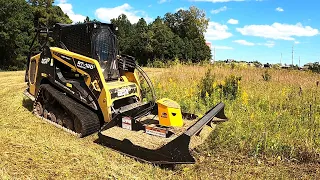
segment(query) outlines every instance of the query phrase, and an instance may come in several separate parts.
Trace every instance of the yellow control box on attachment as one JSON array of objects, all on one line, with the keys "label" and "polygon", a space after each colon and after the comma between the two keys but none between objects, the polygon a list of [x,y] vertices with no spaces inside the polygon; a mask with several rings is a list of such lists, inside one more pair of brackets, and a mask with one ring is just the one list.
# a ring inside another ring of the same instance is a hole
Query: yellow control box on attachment
[{"label": "yellow control box on attachment", "polygon": [[164,98],[157,101],[158,107],[159,124],[163,126],[167,126],[167,127],[171,126],[176,127],[181,127],[183,126],[183,122],[182,117],[180,105],[176,102],[167,98]]}]

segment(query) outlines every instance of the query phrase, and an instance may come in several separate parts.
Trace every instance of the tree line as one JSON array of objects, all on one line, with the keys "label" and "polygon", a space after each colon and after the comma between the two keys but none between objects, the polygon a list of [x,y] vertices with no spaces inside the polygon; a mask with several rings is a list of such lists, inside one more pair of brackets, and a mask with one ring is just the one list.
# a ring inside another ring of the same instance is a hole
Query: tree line
[{"label": "tree line", "polygon": [[21,0],[0,0],[0,69],[5,70],[14,70],[23,69],[26,64],[26,59],[29,52],[29,48],[35,35],[35,29],[39,27],[50,27],[57,23],[72,23],[68,16],[63,12],[59,6],[53,5],[53,0],[27,0],[29,1]]},{"label": "tree line", "polygon": [[158,16],[154,21],[148,24],[142,17],[137,23],[133,24],[129,21],[126,15],[122,14],[117,18],[111,19],[111,23],[118,27],[118,31],[116,32],[119,42],[119,47],[120,53],[130,55],[136,57],[136,58],[140,64],[147,64],[148,61],[152,61],[158,59],[165,61],[169,59],[178,59],[181,61],[187,61],[198,62],[211,59],[211,51],[205,42],[204,34],[207,28],[209,19],[205,18],[205,12],[195,7],[190,7],[189,10],[180,10],[175,13],[166,13],[163,18]]},{"label": "tree line", "polygon": [[[148,23],[142,18],[136,23],[132,23],[128,20],[127,16],[123,14],[110,21],[118,28],[117,32],[119,53],[134,56],[140,64],[146,64],[155,60],[165,61],[169,59],[178,59],[182,61],[186,61],[199,62],[203,60],[209,60],[211,57],[211,52],[208,46],[205,44],[204,33],[207,28],[209,20],[205,16],[205,12],[195,7],[191,7],[187,10],[180,10],[175,13],[166,13],[163,18],[157,17],[153,22]],[[27,61],[27,56],[29,52],[29,48],[36,33],[35,30],[41,27],[51,27],[57,23],[62,23],[69,24],[73,21],[62,11],[60,7],[53,4],[54,0],[0,0],[0,70],[15,70],[24,69]],[[88,17],[83,22],[91,21]]]}]

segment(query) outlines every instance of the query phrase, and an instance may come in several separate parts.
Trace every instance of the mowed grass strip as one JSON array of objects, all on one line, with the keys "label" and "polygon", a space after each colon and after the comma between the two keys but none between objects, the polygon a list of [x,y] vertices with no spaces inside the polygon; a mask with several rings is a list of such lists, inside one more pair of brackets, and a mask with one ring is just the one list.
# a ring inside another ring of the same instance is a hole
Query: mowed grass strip
[{"label": "mowed grass strip", "polygon": [[[8,73],[1,73],[0,80],[0,84],[5,84],[0,91],[1,100],[0,129],[0,162],[1,176],[6,177],[35,178],[71,178],[80,179],[84,177],[90,178],[123,177],[134,177],[143,175],[140,170],[156,172],[162,170],[147,164],[141,164],[130,158],[124,157],[118,153],[94,143],[97,138],[96,134],[83,139],[79,139],[55,127],[44,122],[40,119],[35,117],[27,108],[32,108],[32,103],[23,97],[22,93],[26,86],[23,80],[23,72],[12,72]],[[11,81],[10,86],[6,86],[8,83],[6,79]],[[152,178],[154,174],[149,174],[148,177]]]},{"label": "mowed grass strip", "polygon": [[[275,159],[266,159],[262,160],[230,151],[206,151],[195,154],[198,164],[177,166],[175,170],[162,169],[156,166],[138,162],[111,150],[94,143],[97,138],[96,134],[85,138],[79,139],[37,118],[31,113],[32,103],[23,97],[22,91],[26,88],[24,81],[24,72],[21,71],[17,72],[0,72],[0,107],[1,111],[0,116],[0,179],[125,179],[205,179],[226,178],[241,178],[245,179],[252,178],[314,178],[320,175],[318,164],[301,164],[289,163]],[[155,69],[156,73],[163,76],[170,70],[161,70]],[[152,75],[153,69],[146,69]],[[230,119],[231,123],[235,119]]]}]

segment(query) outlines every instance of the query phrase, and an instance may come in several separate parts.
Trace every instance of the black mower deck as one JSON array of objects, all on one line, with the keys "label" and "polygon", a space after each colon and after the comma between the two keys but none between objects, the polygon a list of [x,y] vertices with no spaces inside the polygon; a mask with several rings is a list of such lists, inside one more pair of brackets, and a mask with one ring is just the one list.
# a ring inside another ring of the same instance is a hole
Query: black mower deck
[{"label": "black mower deck", "polygon": [[[189,164],[196,163],[190,152],[191,149],[203,142],[213,129],[213,128],[208,127],[213,123],[223,122],[227,120],[226,116],[224,114],[224,103],[220,103],[207,112],[202,118],[193,120],[184,120],[184,126],[173,130],[174,134],[167,138],[160,137],[147,134],[142,130],[138,131],[131,131],[117,126],[117,121],[111,121],[99,131],[99,142],[102,144],[119,152],[139,160],[155,164]],[[220,118],[215,120],[214,117]]]}]

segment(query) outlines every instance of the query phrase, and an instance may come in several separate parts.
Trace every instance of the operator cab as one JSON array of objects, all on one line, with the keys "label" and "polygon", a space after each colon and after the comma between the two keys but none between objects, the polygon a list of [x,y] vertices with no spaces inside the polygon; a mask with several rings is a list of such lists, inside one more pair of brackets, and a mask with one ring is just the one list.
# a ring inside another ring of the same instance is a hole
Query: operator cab
[{"label": "operator cab", "polygon": [[104,75],[106,81],[110,81],[118,79],[120,77],[118,68],[117,55],[117,40],[115,34],[115,29],[113,25],[104,23],[96,22],[88,22],[90,23],[75,24],[71,25],[67,24],[56,24],[54,28],[54,40],[55,46],[98,60]]}]

